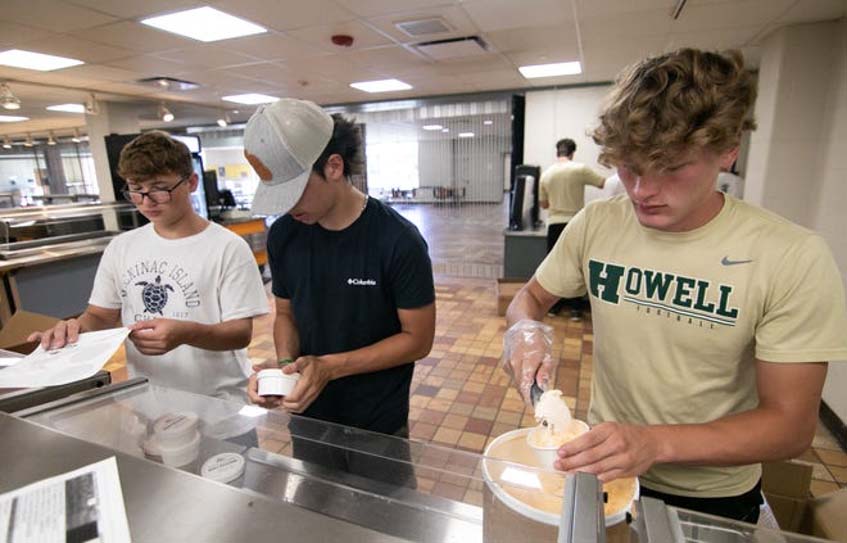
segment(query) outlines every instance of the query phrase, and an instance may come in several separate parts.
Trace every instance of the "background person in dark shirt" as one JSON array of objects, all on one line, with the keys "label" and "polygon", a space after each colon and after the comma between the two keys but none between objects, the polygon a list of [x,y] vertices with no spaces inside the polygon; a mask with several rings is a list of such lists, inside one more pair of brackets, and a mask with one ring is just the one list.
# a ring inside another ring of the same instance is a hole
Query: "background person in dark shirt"
[{"label": "background person in dark shirt", "polygon": [[417,228],[390,208],[357,190],[348,180],[360,163],[361,142],[353,122],[338,115],[331,117],[313,103],[288,98],[258,109],[245,128],[245,156],[262,179],[253,202],[254,214],[288,214],[274,222],[267,240],[276,310],[274,340],[278,358],[295,360],[283,369],[285,373],[300,372],[301,377],[293,392],[279,401],[258,397],[255,373],[247,391],[252,401],[265,407],[277,407],[322,420],[388,434],[408,436],[409,390],[415,361],[430,353],[435,327],[434,285],[427,247]]}]

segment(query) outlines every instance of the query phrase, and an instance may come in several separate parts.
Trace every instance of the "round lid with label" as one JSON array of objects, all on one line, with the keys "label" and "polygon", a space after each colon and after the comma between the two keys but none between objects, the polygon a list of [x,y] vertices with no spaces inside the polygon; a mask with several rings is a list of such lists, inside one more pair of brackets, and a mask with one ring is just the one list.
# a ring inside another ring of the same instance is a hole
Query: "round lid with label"
[{"label": "round lid with label", "polygon": [[194,436],[194,431],[198,428],[199,418],[195,413],[187,412],[171,413],[162,416],[155,421],[153,428],[162,443],[168,442],[175,443],[190,442]]},{"label": "round lid with label", "polygon": [[201,471],[202,476],[219,482],[226,483],[230,482],[241,476],[244,472],[246,462],[242,455],[237,453],[227,452],[210,457],[202,466]]}]

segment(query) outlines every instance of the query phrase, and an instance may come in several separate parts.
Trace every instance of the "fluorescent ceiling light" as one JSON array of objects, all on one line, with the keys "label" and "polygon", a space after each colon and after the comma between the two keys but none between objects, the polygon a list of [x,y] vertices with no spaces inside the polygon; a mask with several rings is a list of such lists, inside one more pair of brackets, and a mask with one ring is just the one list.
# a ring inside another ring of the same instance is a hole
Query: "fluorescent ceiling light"
[{"label": "fluorescent ceiling light", "polygon": [[436,124],[431,124],[433,125],[426,125],[422,126],[423,130],[433,131],[442,130],[444,126]]},{"label": "fluorescent ceiling light", "polygon": [[350,83],[350,86],[359,90],[371,93],[387,92],[392,91],[407,90],[412,88],[412,86],[396,79],[385,79],[387,80],[382,80]]},{"label": "fluorescent ceiling light", "polygon": [[0,122],[7,122],[7,123],[24,121],[29,120],[29,118],[24,116],[16,116],[0,115]]},{"label": "fluorescent ceiling light", "polygon": [[483,123],[485,125],[492,125],[493,123],[493,121],[491,120],[484,120]]},{"label": "fluorescent ceiling light", "polygon": [[574,75],[582,73],[581,64],[577,61],[569,62],[521,66],[519,70],[523,77],[529,79],[534,78],[549,77],[565,75]]},{"label": "fluorescent ceiling light", "polygon": [[39,71],[50,71],[83,64],[84,62],[79,60],[16,49],[7,50],[0,53],[0,65]]},{"label": "fluorescent ceiling light", "polygon": [[85,104],[66,103],[68,104],[61,104],[57,105],[47,106],[46,110],[72,113],[76,113],[80,114],[85,113]]},{"label": "fluorescent ceiling light", "polygon": [[278,97],[255,93],[246,93],[248,94],[232,95],[222,97],[222,100],[247,105],[253,105],[271,103],[278,101]]},{"label": "fluorescent ceiling light", "polygon": [[450,131],[449,128],[443,128],[442,131],[444,133],[448,133]]},{"label": "fluorescent ceiling light", "polygon": [[476,135],[472,132],[462,132],[458,134],[459,139],[460,138],[471,138],[475,136]]},{"label": "fluorescent ceiling light", "polygon": [[143,19],[140,23],[173,33],[204,42],[210,42],[268,32],[266,28],[207,6],[199,8],[192,9],[160,16]]}]

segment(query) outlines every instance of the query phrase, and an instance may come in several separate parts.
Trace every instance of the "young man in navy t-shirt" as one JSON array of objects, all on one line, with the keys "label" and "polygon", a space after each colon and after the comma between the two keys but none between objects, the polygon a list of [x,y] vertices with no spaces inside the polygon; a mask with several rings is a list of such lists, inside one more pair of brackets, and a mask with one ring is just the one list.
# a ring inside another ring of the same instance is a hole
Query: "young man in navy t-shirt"
[{"label": "young man in navy t-shirt", "polygon": [[293,393],[275,401],[257,395],[255,374],[251,379],[248,393],[252,401],[266,407],[277,407],[322,420],[393,435],[408,436],[409,390],[415,361],[430,353],[435,327],[434,285],[426,244],[415,226],[390,208],[356,189],[349,180],[360,164],[361,143],[355,124],[339,115],[330,116],[312,102],[284,99],[258,110],[245,127],[245,155],[261,179],[253,204],[254,214],[287,214],[276,221],[269,232],[268,247],[276,309],[274,339],[278,358],[295,361],[282,370],[286,373],[300,372],[301,377]]}]

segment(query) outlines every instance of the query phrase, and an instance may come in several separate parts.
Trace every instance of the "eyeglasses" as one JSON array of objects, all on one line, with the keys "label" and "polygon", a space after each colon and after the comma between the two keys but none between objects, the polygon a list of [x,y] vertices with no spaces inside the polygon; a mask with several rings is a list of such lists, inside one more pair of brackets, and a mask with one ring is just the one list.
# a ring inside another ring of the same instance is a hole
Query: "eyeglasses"
[{"label": "eyeglasses", "polygon": [[174,185],[168,189],[155,189],[148,191],[138,191],[125,188],[121,191],[124,197],[129,201],[140,206],[142,204],[145,196],[150,199],[153,203],[162,204],[170,202],[172,198],[172,192],[181,184],[189,178],[187,177],[183,177]]}]

